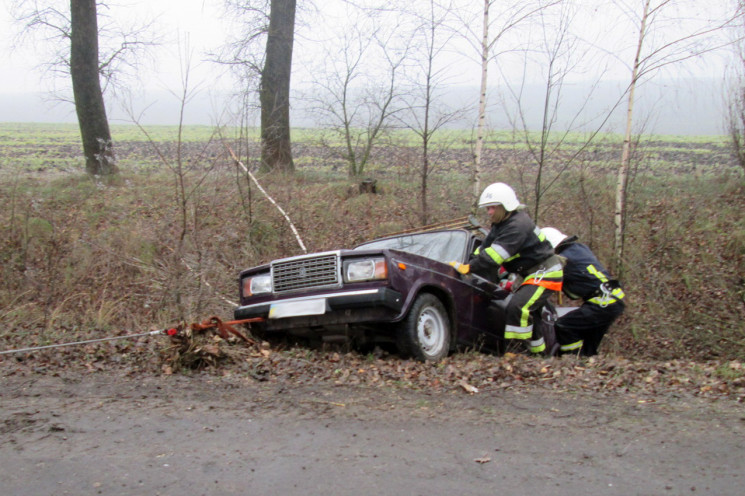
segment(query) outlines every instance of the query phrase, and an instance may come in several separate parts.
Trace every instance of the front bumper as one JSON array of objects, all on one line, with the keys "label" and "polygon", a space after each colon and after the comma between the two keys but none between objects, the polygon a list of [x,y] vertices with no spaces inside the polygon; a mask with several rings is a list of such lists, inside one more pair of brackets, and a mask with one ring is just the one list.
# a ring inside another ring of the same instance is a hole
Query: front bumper
[{"label": "front bumper", "polygon": [[[379,321],[390,322],[398,319],[405,300],[400,293],[384,286],[384,288],[344,291],[308,296],[291,297],[237,307],[234,311],[235,320],[259,317],[267,319],[264,327],[270,330],[277,330],[296,327],[364,323]],[[272,306],[276,308],[281,305],[285,310],[281,313],[272,311]],[[272,318],[276,314],[281,314],[281,318]],[[294,314],[293,307],[298,309]]]}]

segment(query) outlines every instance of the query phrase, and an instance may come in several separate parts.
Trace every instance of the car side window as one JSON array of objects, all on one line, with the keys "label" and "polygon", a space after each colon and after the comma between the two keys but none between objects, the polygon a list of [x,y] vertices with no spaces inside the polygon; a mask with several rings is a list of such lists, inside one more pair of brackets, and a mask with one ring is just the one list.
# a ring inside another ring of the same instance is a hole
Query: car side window
[{"label": "car side window", "polygon": [[468,254],[469,259],[470,257],[476,250],[476,249],[480,248],[482,244],[482,240],[478,238],[473,238],[472,246],[471,247]]}]

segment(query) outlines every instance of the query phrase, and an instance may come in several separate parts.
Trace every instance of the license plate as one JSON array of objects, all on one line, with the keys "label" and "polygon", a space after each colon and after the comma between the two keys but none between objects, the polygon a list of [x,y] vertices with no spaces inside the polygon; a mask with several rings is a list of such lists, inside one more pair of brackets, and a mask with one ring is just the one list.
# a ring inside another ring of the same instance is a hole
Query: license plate
[{"label": "license plate", "polygon": [[313,299],[307,300],[275,303],[271,304],[268,319],[277,319],[291,317],[313,315],[321,315],[325,313],[326,307],[326,303],[325,299]]}]

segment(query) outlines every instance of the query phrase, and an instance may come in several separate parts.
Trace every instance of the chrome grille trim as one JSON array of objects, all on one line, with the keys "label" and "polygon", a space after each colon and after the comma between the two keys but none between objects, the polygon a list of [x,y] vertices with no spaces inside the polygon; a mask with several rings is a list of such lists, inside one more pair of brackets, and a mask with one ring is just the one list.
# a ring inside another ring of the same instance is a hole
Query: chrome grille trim
[{"label": "chrome grille trim", "polygon": [[340,258],[338,252],[308,257],[298,257],[271,262],[271,269],[274,294],[281,294],[305,289],[331,287],[341,287]]}]

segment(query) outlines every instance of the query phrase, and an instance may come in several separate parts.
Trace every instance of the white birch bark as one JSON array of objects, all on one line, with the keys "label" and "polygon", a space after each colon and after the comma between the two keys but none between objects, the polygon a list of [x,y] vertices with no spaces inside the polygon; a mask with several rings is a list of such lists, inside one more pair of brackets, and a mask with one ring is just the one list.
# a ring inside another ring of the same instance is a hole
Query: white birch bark
[{"label": "white birch bark", "polygon": [[487,72],[489,56],[489,12],[490,0],[484,0],[483,25],[481,48],[481,77],[479,101],[479,109],[476,141],[474,155],[473,192],[474,200],[473,211],[476,212],[478,199],[481,192],[481,168],[482,154],[485,130],[486,101],[487,89]]},{"label": "white birch bark", "polygon": [[616,197],[614,219],[615,230],[614,241],[614,247],[613,270],[617,276],[621,277],[623,267],[626,203],[627,189],[631,152],[631,143],[633,123],[633,111],[636,85],[638,80],[641,60],[641,54],[647,26],[647,21],[649,14],[649,8],[651,0],[646,0],[644,4],[644,10],[640,21],[639,34],[636,53],[632,71],[628,94],[626,123],[621,160],[619,167],[616,188]]},{"label": "white birch bark", "polygon": [[290,218],[284,210],[266,191],[257,180],[255,176],[237,157],[233,151],[229,146],[225,145],[234,161],[246,172],[263,195],[273,204],[288,223],[303,253],[307,253],[307,249],[302,240],[298,232]]}]

